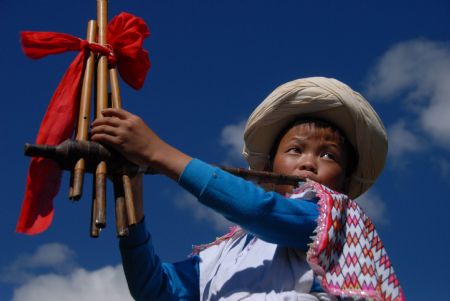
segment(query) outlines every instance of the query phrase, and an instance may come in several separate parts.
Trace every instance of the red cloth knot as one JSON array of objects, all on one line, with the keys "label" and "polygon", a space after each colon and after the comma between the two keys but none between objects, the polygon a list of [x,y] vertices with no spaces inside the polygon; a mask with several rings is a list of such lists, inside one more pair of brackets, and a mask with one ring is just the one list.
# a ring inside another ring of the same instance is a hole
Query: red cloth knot
[{"label": "red cloth knot", "polygon": [[104,47],[108,50],[107,57],[109,68],[113,68],[117,66],[117,58],[114,52],[112,45],[108,44],[104,46]]},{"label": "red cloth knot", "polygon": [[89,48],[89,42],[86,40],[84,40],[80,39],[80,45],[79,49],[80,51],[85,49]]},{"label": "red cloth knot", "polygon": [[[25,54],[30,58],[37,59],[53,54],[69,51],[79,51],[77,56],[69,67],[53,95],[40,127],[36,140],[37,144],[57,145],[72,136],[77,114],[83,71],[89,52],[84,49],[87,49],[107,56],[110,66],[117,66],[119,73],[124,81],[135,89],[140,89],[143,85],[150,63],[147,51],[142,47],[143,41],[149,34],[149,29],[142,19],[127,13],[122,13],[112,19],[108,27],[107,38],[109,45],[103,46],[96,43],[89,43],[85,40],[64,33],[46,32],[21,32],[21,38],[22,46]],[[16,228],[17,233],[35,234],[45,231],[51,223],[53,215],[53,199],[58,192],[62,171],[54,161],[40,158],[32,158],[27,179],[27,185],[20,215]]]},{"label": "red cloth knot", "polygon": [[114,52],[111,52],[108,56],[108,64],[110,68],[113,68],[117,66],[117,59],[115,55],[114,56]]},{"label": "red cloth knot", "polygon": [[88,43],[86,46],[88,49],[96,53],[103,55],[107,57],[108,63],[110,68],[115,67],[117,64],[117,59],[114,53],[114,50],[111,44],[102,45],[97,43]]}]

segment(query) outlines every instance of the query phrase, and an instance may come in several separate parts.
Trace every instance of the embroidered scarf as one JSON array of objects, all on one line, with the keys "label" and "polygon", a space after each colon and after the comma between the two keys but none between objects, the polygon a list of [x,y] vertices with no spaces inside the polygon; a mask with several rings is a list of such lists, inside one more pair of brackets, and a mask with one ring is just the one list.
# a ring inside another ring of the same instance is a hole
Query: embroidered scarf
[{"label": "embroidered scarf", "polygon": [[293,198],[297,194],[310,190],[314,191],[319,199],[318,203],[319,217],[314,239],[307,253],[307,260],[312,269],[322,278],[321,283],[324,290],[333,295],[344,297],[356,297],[371,298],[382,301],[401,301],[405,299],[397,277],[380,238],[377,233],[373,224],[356,202],[351,200],[345,195],[334,191],[316,182],[309,181],[294,191]]}]

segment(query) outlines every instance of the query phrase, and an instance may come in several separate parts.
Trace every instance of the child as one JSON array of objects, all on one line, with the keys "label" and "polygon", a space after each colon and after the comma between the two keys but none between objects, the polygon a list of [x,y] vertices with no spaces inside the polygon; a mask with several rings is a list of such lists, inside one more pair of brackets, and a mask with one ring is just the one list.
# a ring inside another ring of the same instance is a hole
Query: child
[{"label": "child", "polygon": [[130,231],[130,236],[120,241],[124,269],[131,293],[136,300],[336,300],[345,297],[404,300],[400,287],[380,241],[370,221],[353,201],[349,200],[346,195],[356,198],[370,187],[383,168],[387,149],[386,133],[379,117],[364,98],[339,81],[325,78],[306,78],[287,83],[279,87],[260,104],[249,118],[244,134],[245,146],[243,153],[252,169],[271,171],[308,178],[307,183],[298,189],[283,185],[273,187],[273,191],[266,191],[255,185],[190,157],[161,140],[140,118],[125,111],[108,109],[103,112],[104,117],[93,122],[92,140],[110,144],[135,164],[148,166],[156,172],[172,178],[198,198],[201,203],[212,208],[239,226],[213,243],[196,247],[193,256],[186,260],[175,264],[161,263],[153,249],[150,235],[145,228],[140,178],[135,179],[136,208],[140,224]]}]

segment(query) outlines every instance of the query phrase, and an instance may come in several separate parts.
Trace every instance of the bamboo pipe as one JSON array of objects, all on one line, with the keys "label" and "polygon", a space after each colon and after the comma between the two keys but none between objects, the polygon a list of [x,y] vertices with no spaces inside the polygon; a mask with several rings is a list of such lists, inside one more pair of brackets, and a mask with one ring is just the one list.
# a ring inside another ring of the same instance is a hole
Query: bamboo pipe
[{"label": "bamboo pipe", "polygon": [[[122,177],[116,176],[113,177],[113,183],[115,195],[116,227],[118,237],[125,236],[128,232],[126,227],[125,212],[125,203],[128,198],[128,203],[133,202],[131,195],[130,197],[131,185],[128,177],[123,175]],[[99,92],[102,98],[98,103],[98,110],[100,111],[108,106],[107,96],[103,94],[107,89],[107,84],[108,80],[107,75],[107,57],[101,55],[98,66],[100,75],[99,76]],[[99,44],[103,45],[107,45],[107,8],[108,4],[107,0],[97,0],[97,7],[99,27]],[[120,91],[118,86],[117,73],[113,67],[110,73],[114,76],[111,78],[112,98],[113,106],[117,108],[121,107]],[[98,185],[97,190],[105,187],[104,183],[106,172],[106,162],[101,162],[97,170],[96,177],[96,185]],[[99,196],[103,202],[98,202],[99,205],[106,204],[103,200],[104,191],[102,191],[96,196],[96,200]],[[106,225],[106,216],[104,224],[100,219],[96,222],[99,227]],[[129,214],[132,219],[131,222],[136,225],[134,214]],[[126,178],[126,182],[122,181],[125,176]],[[98,218],[102,217],[99,211]],[[134,213],[134,203],[132,208]],[[128,186],[124,186],[125,182]]]},{"label": "bamboo pipe", "polygon": [[[88,135],[92,89],[92,83],[93,79],[95,58],[94,54],[91,50],[85,66],[82,86],[78,119],[78,125],[77,129],[76,140],[80,141],[84,141],[88,140]],[[77,200],[81,199],[85,166],[85,160],[81,157],[76,163],[71,175],[71,182],[69,190],[69,199],[73,200]],[[92,43],[96,42],[97,30],[97,22],[93,20],[88,21],[87,36],[87,42]]]},{"label": "bamboo pipe", "polygon": [[[122,236],[128,232],[125,225],[126,223],[130,226],[137,224],[131,185],[130,177],[126,174],[124,174],[120,177],[116,175],[113,179],[114,187],[116,198],[116,216],[117,236]],[[109,69],[110,82],[111,88],[111,93],[112,107],[119,109],[122,109],[122,102],[119,85],[118,74],[116,66],[111,66]],[[126,220],[125,217],[125,211],[126,213]]]},{"label": "bamboo pipe", "polygon": [[[124,193],[125,201],[125,206],[127,217],[128,225],[131,226],[135,225],[137,223],[134,203],[132,191],[130,178],[128,174],[123,174],[121,178],[116,178],[113,185],[122,185]],[[111,96],[112,94],[112,106],[118,109],[122,108],[122,100],[120,95],[120,91],[118,78],[118,74],[117,70],[115,66],[110,68]],[[116,212],[118,210],[116,207]]]},{"label": "bamboo pipe", "polygon": [[117,237],[123,237],[128,235],[127,219],[126,215],[125,200],[125,195],[124,188],[122,180],[122,175],[117,175],[117,174],[113,176],[115,203],[116,228],[116,233]]},{"label": "bamboo pipe", "polygon": [[[97,209],[97,211],[94,217],[96,226],[103,229],[106,225],[106,184],[107,166],[105,162],[101,161],[97,166],[95,176],[95,197],[94,201],[97,205],[93,207]],[[97,80],[96,117],[98,118],[102,116],[101,111],[108,107],[108,66],[107,57],[104,55],[100,55],[97,64]],[[98,33],[98,43],[101,45],[106,46],[107,42],[107,0],[97,0],[97,11]]]},{"label": "bamboo pipe", "polygon": [[96,217],[98,213],[98,206],[96,200],[95,202],[96,191],[96,187],[95,182],[96,184],[96,178],[92,176],[93,186],[92,197],[91,206],[91,210],[90,229],[90,236],[93,238],[98,238],[101,230],[97,225],[96,222]]}]

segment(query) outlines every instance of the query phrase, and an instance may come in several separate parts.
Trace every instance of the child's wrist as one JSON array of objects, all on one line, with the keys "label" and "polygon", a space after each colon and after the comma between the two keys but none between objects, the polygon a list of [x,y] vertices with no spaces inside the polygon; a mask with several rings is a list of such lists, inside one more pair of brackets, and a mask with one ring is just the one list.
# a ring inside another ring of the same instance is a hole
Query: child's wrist
[{"label": "child's wrist", "polygon": [[159,174],[163,174],[177,181],[179,177],[187,165],[192,159],[191,157],[183,153],[170,145],[163,142],[158,149],[154,151],[152,155],[148,157],[149,161],[149,166],[154,172]]}]

